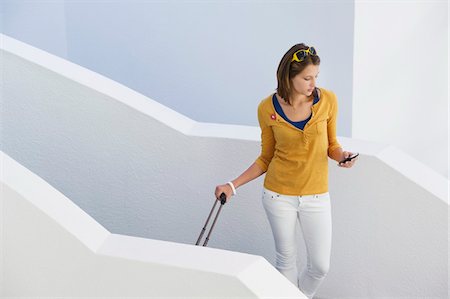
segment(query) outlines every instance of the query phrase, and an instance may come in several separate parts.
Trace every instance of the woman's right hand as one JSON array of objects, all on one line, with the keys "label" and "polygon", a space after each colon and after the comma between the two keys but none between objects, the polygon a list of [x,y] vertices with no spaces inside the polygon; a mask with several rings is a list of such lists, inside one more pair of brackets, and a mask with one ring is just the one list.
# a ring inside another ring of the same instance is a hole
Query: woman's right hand
[{"label": "woman's right hand", "polygon": [[215,191],[215,196],[217,200],[220,200],[220,195],[225,192],[227,203],[231,197],[233,193],[231,186],[228,184],[222,184],[224,185],[220,185],[216,186]]}]

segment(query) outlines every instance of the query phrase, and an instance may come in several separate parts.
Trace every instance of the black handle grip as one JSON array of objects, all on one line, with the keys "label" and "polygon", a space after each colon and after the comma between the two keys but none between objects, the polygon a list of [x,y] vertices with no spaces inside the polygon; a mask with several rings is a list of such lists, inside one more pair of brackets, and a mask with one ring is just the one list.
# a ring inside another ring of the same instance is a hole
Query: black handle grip
[{"label": "black handle grip", "polygon": [[226,202],[226,195],[225,193],[221,193],[220,196],[221,205],[224,205]]}]

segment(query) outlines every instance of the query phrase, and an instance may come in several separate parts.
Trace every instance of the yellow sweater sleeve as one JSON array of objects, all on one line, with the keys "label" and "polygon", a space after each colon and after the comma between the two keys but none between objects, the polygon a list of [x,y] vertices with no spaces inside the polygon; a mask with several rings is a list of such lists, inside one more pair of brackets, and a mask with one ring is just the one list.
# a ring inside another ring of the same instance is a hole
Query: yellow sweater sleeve
[{"label": "yellow sweater sleeve", "polygon": [[330,114],[327,122],[328,144],[328,155],[330,156],[331,153],[338,148],[342,147],[341,146],[338,141],[336,135],[337,120],[338,106],[336,94],[332,93]]},{"label": "yellow sweater sleeve", "polygon": [[266,172],[271,161],[274,155],[275,148],[275,144],[274,135],[272,129],[268,124],[268,120],[270,119],[270,115],[264,111],[263,107],[263,102],[261,102],[258,107],[258,120],[261,130],[261,153],[255,162],[264,172]]}]

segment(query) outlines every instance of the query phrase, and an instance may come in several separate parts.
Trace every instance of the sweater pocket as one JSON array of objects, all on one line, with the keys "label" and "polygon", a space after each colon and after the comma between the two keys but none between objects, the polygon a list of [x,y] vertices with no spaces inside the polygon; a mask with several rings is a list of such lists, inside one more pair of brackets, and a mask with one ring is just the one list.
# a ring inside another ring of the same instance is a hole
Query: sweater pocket
[{"label": "sweater pocket", "polygon": [[322,120],[317,121],[316,126],[316,131],[319,136],[325,133],[327,129],[327,121],[326,119],[322,119]]},{"label": "sweater pocket", "polygon": [[317,147],[318,151],[325,151],[328,147],[328,123],[326,119],[322,119],[324,120],[319,120],[316,124],[316,132],[317,134],[315,140]]}]

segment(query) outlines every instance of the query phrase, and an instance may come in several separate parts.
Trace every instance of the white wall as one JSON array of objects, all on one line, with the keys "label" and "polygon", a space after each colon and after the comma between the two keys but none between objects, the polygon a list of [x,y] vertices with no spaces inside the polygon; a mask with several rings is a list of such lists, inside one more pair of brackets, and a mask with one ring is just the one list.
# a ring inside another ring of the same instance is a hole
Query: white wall
[{"label": "white wall", "polygon": [[352,82],[353,1],[224,1],[129,1],[125,0],[105,1],[29,1],[17,0],[4,2],[3,33],[102,74],[135,90],[197,121],[257,126],[256,108],[259,102],[276,88],[276,69],[283,54],[294,44],[302,42],[315,46],[322,60],[319,85],[333,90],[339,96],[341,117],[338,122],[338,133],[344,136],[351,136]]},{"label": "white wall", "polygon": [[2,257],[1,267],[3,276],[1,282],[0,294],[1,298],[22,297],[69,297],[73,298],[86,297],[127,297],[136,296],[148,298],[225,298],[263,298],[278,297],[306,299],[304,295],[262,257],[204,247],[111,234],[71,201],[40,178],[0,151],[0,159],[3,172],[1,177],[0,186],[2,202],[1,214],[3,227],[0,241]]},{"label": "white wall", "polygon": [[38,48],[45,49],[49,52],[62,57],[68,57],[68,43],[64,0],[46,1],[1,0],[0,5],[0,32],[10,32],[24,40],[29,41]]},{"label": "white wall", "polygon": [[[194,244],[212,205],[214,186],[235,176],[253,162],[260,150],[259,128],[197,123],[119,84],[73,64],[8,38],[1,55],[5,78],[3,82],[2,113],[3,147],[5,152],[50,183],[110,231],[115,233],[187,244]],[[339,168],[330,161],[330,189],[333,212],[333,248],[330,272],[317,297],[328,298],[434,297],[447,299],[448,255],[448,199],[447,180],[397,148],[339,137],[344,148],[361,152],[362,156],[356,167],[350,170]],[[239,193],[223,210],[208,246],[262,256],[274,265],[275,256],[273,238],[260,200],[262,178],[239,189]],[[305,266],[305,247],[299,237],[299,267]]]},{"label": "white wall", "polygon": [[449,169],[448,163],[449,139],[448,119],[449,115],[448,94],[448,1],[357,1],[355,5],[355,31],[353,99],[353,138],[376,141],[395,145],[447,178]]}]

